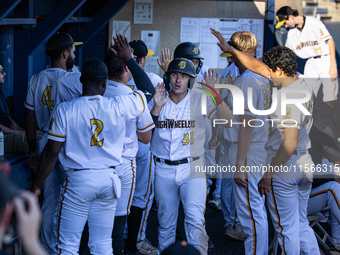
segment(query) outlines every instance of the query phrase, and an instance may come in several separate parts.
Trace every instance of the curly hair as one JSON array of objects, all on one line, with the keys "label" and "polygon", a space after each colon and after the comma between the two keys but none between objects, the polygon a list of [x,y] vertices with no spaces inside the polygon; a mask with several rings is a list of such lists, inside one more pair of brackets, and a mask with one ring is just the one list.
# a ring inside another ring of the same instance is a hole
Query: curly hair
[{"label": "curly hair", "polygon": [[296,74],[297,70],[297,66],[296,57],[295,53],[290,49],[286,47],[281,46],[277,46],[264,53],[263,60],[266,65],[272,70],[275,72],[278,66],[288,77],[292,77]]},{"label": "curly hair", "polygon": [[110,48],[106,51],[104,62],[106,65],[108,69],[108,75],[110,79],[114,79],[117,80],[121,79],[123,74],[124,74],[126,65],[124,61],[120,58],[117,57]]},{"label": "curly hair", "polygon": [[246,31],[243,31],[239,32],[235,32],[231,37],[230,41],[232,46],[238,50],[242,52],[252,56],[255,57],[256,53],[256,50],[258,45],[258,41],[256,37],[253,33]]}]

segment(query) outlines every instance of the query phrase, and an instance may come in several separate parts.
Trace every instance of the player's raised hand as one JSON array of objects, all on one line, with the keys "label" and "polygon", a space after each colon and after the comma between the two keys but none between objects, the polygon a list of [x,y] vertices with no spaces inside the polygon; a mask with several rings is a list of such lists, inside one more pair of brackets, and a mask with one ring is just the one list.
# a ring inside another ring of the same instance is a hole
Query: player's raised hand
[{"label": "player's raised hand", "polygon": [[214,96],[216,96],[215,84],[218,84],[218,73],[215,74],[215,72],[213,70],[209,69],[208,72],[204,72],[204,78],[205,82],[197,82],[201,84],[202,88],[203,88],[207,90]]},{"label": "player's raised hand", "polygon": [[115,43],[112,49],[112,46],[111,49],[114,53],[116,56],[120,58],[126,62],[130,60],[133,56],[131,50],[131,48],[128,42],[126,37],[121,34],[116,33],[116,39],[113,35],[113,39]]},{"label": "player's raised hand", "polygon": [[232,49],[232,47],[228,44],[226,40],[223,36],[222,33],[212,28],[209,29],[211,29],[211,33],[220,41],[217,44],[221,49],[223,52],[227,52],[230,53]]},{"label": "player's raised hand", "polygon": [[161,50],[162,52],[162,57],[161,62],[158,58],[157,61],[157,62],[161,68],[164,72],[164,74],[167,70],[169,65],[173,58],[173,53],[171,52],[170,54],[170,49],[169,49],[165,47],[165,48]]},{"label": "player's raised hand", "polygon": [[167,102],[169,97],[169,93],[166,91],[165,90],[165,84],[163,83],[158,83],[156,87],[155,88],[156,92],[153,98],[154,104],[154,106],[151,112],[154,116],[159,116],[160,112],[161,112],[162,108],[166,103]]},{"label": "player's raised hand", "polygon": [[264,178],[264,177],[259,181],[258,186],[258,190],[261,196],[266,195],[267,197],[269,190],[270,192],[270,188],[269,187],[271,184],[272,179],[270,178]]}]

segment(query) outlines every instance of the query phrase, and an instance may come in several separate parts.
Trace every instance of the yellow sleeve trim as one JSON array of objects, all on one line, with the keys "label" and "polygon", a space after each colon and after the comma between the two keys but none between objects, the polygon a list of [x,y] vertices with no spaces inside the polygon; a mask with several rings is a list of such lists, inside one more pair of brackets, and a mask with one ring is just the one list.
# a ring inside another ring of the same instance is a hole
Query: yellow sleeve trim
[{"label": "yellow sleeve trim", "polygon": [[29,106],[33,107],[35,106],[26,102],[24,103],[27,104]]},{"label": "yellow sleeve trim", "polygon": [[207,117],[209,119],[211,115],[216,109],[215,107],[214,109],[210,111]]},{"label": "yellow sleeve trim", "polygon": [[50,135],[62,138],[66,138],[66,136],[55,134],[51,132],[48,132],[48,135]]},{"label": "yellow sleeve trim", "polygon": [[143,128],[140,129],[138,127],[137,130],[144,130],[153,125],[154,123],[153,121],[152,123]]},{"label": "yellow sleeve trim", "polygon": [[327,37],[330,37],[332,35],[328,34],[330,35],[324,36],[321,38],[323,39]]},{"label": "yellow sleeve trim", "polygon": [[142,102],[143,106],[143,111],[141,112],[144,112],[145,108],[144,102],[142,97],[139,93],[135,92],[132,92],[136,94],[137,94],[140,98]]}]

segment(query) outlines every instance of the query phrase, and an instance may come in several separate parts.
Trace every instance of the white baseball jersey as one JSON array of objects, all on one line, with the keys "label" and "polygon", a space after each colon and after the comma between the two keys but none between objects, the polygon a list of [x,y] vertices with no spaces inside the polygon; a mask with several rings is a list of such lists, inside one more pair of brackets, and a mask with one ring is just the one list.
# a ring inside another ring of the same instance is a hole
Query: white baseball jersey
[{"label": "white baseball jersey", "polygon": [[234,85],[236,80],[240,75],[238,67],[233,63],[232,63],[223,70],[219,75],[219,84],[230,84]]},{"label": "white baseball jersey", "polygon": [[[304,105],[308,110],[312,115],[315,98],[315,97],[311,89],[307,84],[305,80],[300,78],[288,87],[284,87],[278,90],[278,102],[277,107],[274,113],[269,116],[271,120],[269,127],[269,134],[268,141],[266,144],[266,149],[278,150],[283,141],[284,137],[283,132],[285,127],[288,127],[296,124],[295,128],[299,129],[298,142],[296,149],[297,151],[309,149],[311,145],[310,144],[309,134],[313,121],[313,116],[311,115],[305,115],[294,105],[287,104],[286,111],[286,115],[281,115],[281,102],[280,100],[282,91],[286,90],[289,91],[292,89],[302,89],[306,91],[310,91],[312,95],[311,99]],[[302,95],[296,94],[296,98],[304,96]],[[289,98],[292,98],[293,93],[289,93]]]},{"label": "white baseball jersey", "polygon": [[65,142],[59,154],[60,161],[65,169],[105,169],[111,166],[115,166],[122,163],[122,154],[125,137],[124,135],[126,127],[124,123],[130,119],[134,118],[145,110],[146,100],[142,92],[138,91],[127,95],[123,95],[112,98],[108,98],[100,96],[101,95],[81,97],[68,102],[61,103],[56,109],[53,115],[48,136],[49,139],[60,142]]},{"label": "white baseball jersey", "polygon": [[[252,142],[266,142],[268,134],[268,122],[266,121],[267,117],[266,115],[256,115],[249,110],[248,101],[248,88],[252,88],[252,99],[253,107],[258,110],[264,110],[269,109],[271,92],[269,81],[265,78],[246,69],[239,77],[235,82],[235,86],[239,87],[242,91],[244,96],[244,114],[253,116],[255,120],[261,120],[264,124],[260,127],[254,127],[253,129]],[[233,127],[228,129],[227,132],[229,132],[230,138],[232,142],[238,142],[238,136],[240,125],[244,124],[237,124]],[[233,107],[233,97],[230,92],[230,94],[228,97],[229,106]],[[249,124],[256,126],[260,126],[261,122],[259,121],[254,121]],[[234,115],[235,122],[240,123],[240,115]]]},{"label": "white baseball jersey", "polygon": [[[163,79],[157,75],[151,72],[145,72],[148,76],[150,80],[154,87],[156,87],[158,83],[163,83]],[[129,80],[127,84],[133,91],[136,91],[137,89],[134,79],[133,78]],[[151,112],[152,109],[154,104],[153,99],[150,100],[148,104],[148,107]]]},{"label": "white baseball jersey", "polygon": [[204,79],[204,72],[207,72],[208,73],[209,68],[205,65],[203,64],[199,72],[196,76],[196,78],[199,78]]},{"label": "white baseball jersey", "polygon": [[286,47],[292,49],[297,56],[304,59],[311,58],[320,55],[329,55],[329,47],[326,41],[331,38],[332,38],[330,34],[325,26],[321,21],[314,17],[306,16],[306,17],[302,31],[296,28],[290,29],[287,36]]},{"label": "white baseball jersey", "polygon": [[82,95],[82,85],[80,82],[81,73],[67,72],[59,68],[48,68],[32,76],[28,84],[28,89],[25,104],[25,108],[35,111],[38,127],[41,131],[48,132],[50,121],[50,117],[54,108],[62,102],[69,101]]},{"label": "white baseball jersey", "polygon": [[[123,154],[122,156],[131,159],[135,158],[137,153],[138,147],[138,140],[136,132],[144,133],[150,130],[155,126],[152,119],[150,112],[147,107],[144,112],[139,115],[135,118],[129,120],[126,123],[125,140]],[[130,88],[124,84],[120,83],[110,80],[108,80],[106,90],[103,97],[113,97],[119,95],[126,95],[132,92]]]},{"label": "white baseball jersey", "polygon": [[[196,91],[188,90],[186,97],[177,104],[176,104],[169,98],[167,102],[163,107],[159,116],[157,125],[152,137],[150,150],[156,157],[171,160],[179,160],[185,158],[202,156],[204,153],[205,131],[206,127],[205,120],[206,116],[201,114],[201,105],[202,93]],[[207,112],[209,112],[216,107],[215,106],[211,99],[210,101],[207,94]]]}]

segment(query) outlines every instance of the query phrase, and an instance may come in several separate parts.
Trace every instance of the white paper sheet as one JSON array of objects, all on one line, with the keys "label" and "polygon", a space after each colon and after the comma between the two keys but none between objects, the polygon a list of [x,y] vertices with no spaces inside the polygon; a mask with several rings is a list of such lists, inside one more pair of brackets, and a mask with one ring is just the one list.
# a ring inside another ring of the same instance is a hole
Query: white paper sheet
[{"label": "white paper sheet", "polygon": [[153,50],[155,53],[155,55],[158,55],[158,51],[160,39],[160,31],[156,30],[142,30],[141,33],[141,40],[144,41],[148,48],[149,49]]},{"label": "white paper sheet", "polygon": [[[130,42],[131,32],[131,22],[129,21],[115,21],[115,19],[112,23],[112,36],[116,36],[116,33],[121,33],[121,34],[126,36],[128,41],[129,42]],[[114,44],[112,37],[111,40]]]},{"label": "white paper sheet", "polygon": [[157,58],[160,58],[157,56],[153,56],[148,58],[146,63],[144,67],[144,70],[147,72],[152,72],[158,75],[159,75],[159,70],[160,72],[159,66],[157,62]]},{"label": "white paper sheet", "polygon": [[210,28],[215,28],[213,29],[219,30],[219,26],[220,20],[216,18],[201,18],[200,25],[200,43],[217,43],[218,41],[218,39],[213,35],[212,34]]},{"label": "white paper sheet", "polygon": [[205,44],[203,43],[199,45],[201,51],[201,55],[204,59],[203,61],[205,65],[209,67],[211,69],[218,68],[218,62],[219,52],[217,44],[213,43],[207,43]]},{"label": "white paper sheet", "polygon": [[134,24],[152,24],[153,16],[153,0],[135,0],[134,5]]},{"label": "white paper sheet", "polygon": [[181,21],[180,41],[181,42],[186,42],[199,43],[200,41],[200,18],[187,18],[183,17],[182,16]]}]

